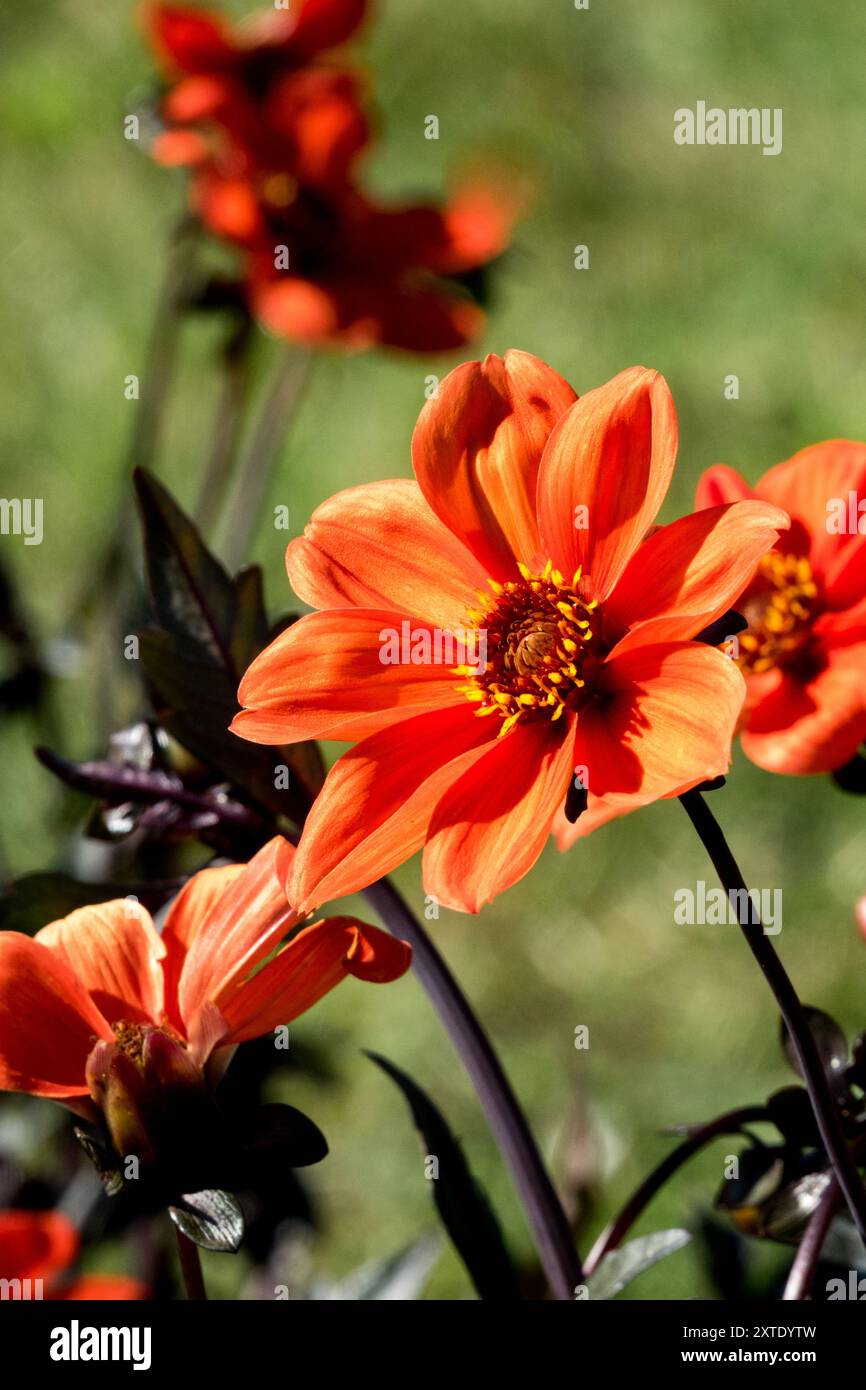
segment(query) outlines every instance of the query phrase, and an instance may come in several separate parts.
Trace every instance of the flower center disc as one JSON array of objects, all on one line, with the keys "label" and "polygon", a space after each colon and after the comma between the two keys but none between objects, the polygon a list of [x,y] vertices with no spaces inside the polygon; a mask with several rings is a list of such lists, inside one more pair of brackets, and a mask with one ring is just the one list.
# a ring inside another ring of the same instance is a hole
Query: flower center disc
[{"label": "flower center disc", "polygon": [[804,557],[772,551],[761,559],[752,593],[743,605],[743,612],[749,623],[749,630],[739,637],[739,665],[746,671],[760,673],[784,662],[800,651],[808,638],[819,591],[809,561]]},{"label": "flower center disc", "polygon": [[471,678],[460,688],[468,700],[476,704],[479,717],[498,713],[503,722],[498,735],[506,733],[520,718],[558,720],[566,709],[577,709],[583,699],[587,681],[586,667],[597,643],[592,625],[598,600],[587,602],[577,592],[582,572],[578,570],[569,584],[549,561],[541,575],[533,575],[524,565],[519,565],[520,579],[503,583],[488,579],[492,594],[482,596],[482,608],[467,615],[481,640],[477,649],[486,654],[485,669],[466,665],[456,668],[455,674]]}]

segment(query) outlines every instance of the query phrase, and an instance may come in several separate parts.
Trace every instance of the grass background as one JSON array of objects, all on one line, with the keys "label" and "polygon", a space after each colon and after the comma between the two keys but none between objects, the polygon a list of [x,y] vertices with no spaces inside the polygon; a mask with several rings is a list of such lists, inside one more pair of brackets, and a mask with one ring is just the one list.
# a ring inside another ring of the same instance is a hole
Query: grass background
[{"label": "grass background", "polygon": [[[381,0],[359,50],[376,93],[382,133],[365,175],[371,188],[394,195],[437,194],[466,158],[507,160],[535,182],[535,200],[495,278],[494,307],[480,352],[518,346],[548,359],[582,392],[636,361],[661,369],[674,392],[681,427],[680,466],[663,518],[688,510],[700,470],[723,459],[754,480],[770,465],[821,437],[863,437],[864,220],[862,7],[855,2],[793,7],[779,0],[731,0],[712,8],[680,0],[609,0],[578,12],[570,0]],[[140,370],[169,232],[183,204],[183,176],[158,169],[123,134],[123,119],[147,95],[153,76],[129,5],[47,0],[0,14],[0,112],[5,180],[0,220],[0,442],[4,495],[45,497],[45,542],[39,548],[0,538],[40,637],[62,656],[78,598],[126,497],[125,452],[136,406],[123,398],[124,377]],[[530,877],[473,920],[443,910],[434,934],[494,1038],[547,1156],[561,1171],[574,1104],[583,1106],[604,1189],[591,1223],[594,1232],[671,1143],[656,1134],[663,1123],[700,1120],[785,1084],[772,1003],[734,928],[673,925],[673,893],[712,873],[680,807],[664,804],[601,831],[563,858],[551,845]],[[410,1071],[442,1106],[489,1190],[516,1254],[530,1250],[523,1218],[468,1086],[415,981],[409,978],[383,992],[350,982],[294,1027],[333,1060],[335,1085],[297,1075],[290,1096],[325,1128],[333,1152],[312,1177],[327,1223],[316,1266],[335,1275],[397,1249],[434,1221],[417,1147],[399,1096],[358,1050],[377,1049]],[[864,890],[863,808],[820,779],[780,781],[737,758],[733,775],[713,803],[754,886],[784,888],[784,928],[775,941],[804,998],[835,1012],[850,1033],[866,1025],[866,959],[852,923],[853,899]],[[428,376],[454,362],[375,354],[321,357],[267,499],[290,507],[294,533],[318,503],[345,485],[409,473],[409,440]],[[32,758],[26,718],[0,729],[4,869],[13,875],[61,863],[72,810]],[[192,504],[205,457],[216,396],[214,325],[196,321],[188,327],[158,468],[183,504]],[[678,148],[672,139],[675,108],[706,104],[784,108],[784,152],[771,159],[756,148]],[[93,652],[54,683],[55,742],[70,756],[93,755]],[[640,1229],[695,1223],[723,1177],[720,1144],[660,1195]],[[642,1277],[632,1295],[675,1299],[710,1292],[696,1245]],[[250,557],[264,564],[274,614],[291,602],[282,562],[285,537],[264,519]],[[432,1296],[470,1296],[459,1261],[446,1251],[428,1287]],[[230,1296],[241,1262],[211,1257],[207,1274]],[[396,875],[413,906],[424,908],[416,861]],[[590,246],[590,270],[573,269],[573,247]],[[426,115],[440,116],[440,141],[423,139]],[[724,400],[726,374],[740,376],[740,400]],[[590,1026],[589,1051],[573,1048],[576,1025]],[[138,546],[132,518],[123,533],[132,557]],[[121,651],[106,654],[120,679]]]}]

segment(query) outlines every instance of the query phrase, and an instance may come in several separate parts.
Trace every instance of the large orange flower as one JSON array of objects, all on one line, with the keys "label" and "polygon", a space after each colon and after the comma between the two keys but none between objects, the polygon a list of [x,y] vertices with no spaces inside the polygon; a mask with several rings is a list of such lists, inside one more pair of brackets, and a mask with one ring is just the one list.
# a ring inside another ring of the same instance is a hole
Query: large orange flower
[{"label": "large orange flower", "polygon": [[[753,501],[690,515],[645,537],[664,498],[674,466],[677,432],[671,393],[658,373],[635,367],[580,399],[553,369],[527,353],[511,352],[456,368],[425,407],[412,440],[416,482],[397,480],[349,489],[324,504],[286,556],[296,593],[320,611],[300,619],[257,658],[243,679],[234,731],[259,743],[281,743],[313,737],[361,740],[335,764],[308,819],[288,888],[302,905],[316,886],[327,897],[367,884],[424,845],[425,890],[453,908],[473,911],[522,876],[536,862],[579,768],[591,803],[628,810],[724,773],[745,687],[737,666],[718,651],[691,639],[724,613],[788,518],[776,507]],[[455,672],[443,634],[459,634],[469,659]],[[401,635],[399,659],[392,661],[394,631]]]},{"label": "large orange flower", "polygon": [[832,771],[850,760],[866,738],[866,517],[860,517],[859,504],[866,496],[866,444],[836,439],[809,447],[768,471],[752,490],[734,470],[721,464],[706,471],[698,487],[697,506],[706,507],[747,498],[759,498],[785,508],[792,518],[791,531],[763,556],[735,604],[749,621],[748,631],[739,637],[740,664],[746,678],[748,692],[742,720],[742,744],[747,756],[761,767],[778,773],[805,774]]},{"label": "large orange flower", "polygon": [[195,1087],[208,1061],[234,1045],[259,1036],[299,1016],[349,974],[378,983],[396,979],[408,969],[411,948],[382,931],[347,917],[328,918],[304,927],[279,947],[305,916],[289,906],[282,885],[291,867],[294,848],[277,836],[247,864],[205,869],[193,876],[170,907],[161,936],[146,911],[134,901],[119,900],[81,909],[39,931],[34,938],[13,932],[0,932],[0,1089],[26,1092],[76,1104],[90,1095],[100,1105],[120,1053],[122,1065]]},{"label": "large orange flower", "polygon": [[76,1301],[87,1300],[139,1300],[148,1296],[145,1285],[125,1276],[101,1274],[85,1275],[64,1279],[80,1248],[80,1237],[71,1222],[60,1212],[10,1209],[0,1212],[0,1279],[21,1285],[12,1296]]}]

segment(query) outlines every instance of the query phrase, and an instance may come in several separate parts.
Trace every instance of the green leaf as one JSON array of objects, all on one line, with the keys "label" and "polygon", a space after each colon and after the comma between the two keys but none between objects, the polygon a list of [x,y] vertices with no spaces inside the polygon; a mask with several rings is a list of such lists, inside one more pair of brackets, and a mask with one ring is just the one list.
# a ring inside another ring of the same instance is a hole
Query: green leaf
[{"label": "green leaf", "polygon": [[184,1194],[177,1204],[169,1206],[169,1214],[175,1225],[194,1243],[204,1249],[221,1252],[234,1253],[239,1249],[244,1233],[244,1222],[242,1210],[236,1198],[231,1193],[214,1188],[190,1194]]},{"label": "green leaf", "polygon": [[517,1279],[508,1255],[497,1219],[484,1192],[472,1175],[462,1151],[438,1109],[410,1077],[381,1055],[367,1051],[367,1056],[389,1075],[403,1093],[422,1141],[422,1150],[427,1156],[438,1159],[438,1176],[432,1180],[432,1195],[443,1224],[460,1255],[480,1297],[489,1300],[514,1300],[519,1298]]},{"label": "green leaf", "polygon": [[669,1229],[633,1239],[606,1254],[586,1283],[590,1298],[594,1301],[612,1299],[637,1277],[653,1265],[682,1248],[691,1240],[690,1233],[681,1229]]},{"label": "green leaf", "polygon": [[393,1256],[365,1263],[338,1282],[321,1281],[312,1288],[311,1295],[316,1301],[415,1301],[424,1288],[431,1269],[441,1250],[441,1237],[427,1234]]}]

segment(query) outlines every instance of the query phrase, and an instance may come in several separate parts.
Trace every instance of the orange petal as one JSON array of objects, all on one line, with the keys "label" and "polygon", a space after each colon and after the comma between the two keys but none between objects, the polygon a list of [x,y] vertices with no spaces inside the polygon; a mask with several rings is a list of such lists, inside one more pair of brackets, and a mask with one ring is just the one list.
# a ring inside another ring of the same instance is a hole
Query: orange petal
[{"label": "orange petal", "polygon": [[209,918],[228,889],[245,871],[246,864],[230,864],[200,870],[190,878],[173,901],[166,915],[161,935],[161,939],[165,952],[163,964],[165,1010],[170,1022],[179,1031],[184,1030],[178,1002],[178,987],[183,965],[192,942],[201,924]]},{"label": "orange petal", "polygon": [[763,502],[747,501],[701,510],[655,531],[635,552],[604,608],[604,636],[611,644],[639,623],[642,640],[656,642],[691,638],[727,611],[746,589],[762,556],[773,547],[781,530],[787,529],[788,519],[784,512]]},{"label": "orange petal", "polygon": [[536,483],[541,456],[554,425],[577,399],[573,389],[551,367],[529,354],[512,350],[503,359],[493,356],[458,367],[446,377],[420,415],[412,440],[413,467],[419,484],[431,507],[448,527],[470,549],[489,576],[513,575],[515,558],[530,565],[539,547],[535,510]]},{"label": "orange petal", "polygon": [[[181,910],[192,919],[183,931],[190,942],[180,975],[178,990],[179,1009],[189,1036],[198,1013],[207,1002],[223,1012],[223,999],[270,953],[299,919],[286,897],[283,886],[294,850],[282,837],[276,836],[230,881],[218,897],[211,897],[212,878],[198,894],[194,889]],[[192,914],[203,907],[203,916],[194,919]]]},{"label": "orange petal", "polygon": [[364,20],[368,7],[368,0],[301,0],[291,26],[289,40],[293,53],[307,57],[341,45],[354,34]]},{"label": "orange petal", "polygon": [[396,655],[402,656],[403,623],[408,624],[410,641],[406,654],[410,656],[412,637],[427,632],[431,644],[436,636],[432,625],[391,610],[334,609],[305,616],[291,626],[255,659],[242,679],[238,699],[245,708],[233,721],[232,731],[255,742],[278,744],[314,738],[357,739],[386,727],[411,714],[454,703],[458,678],[450,673],[451,661],[445,664],[382,661],[393,633],[397,635]]},{"label": "orange petal", "polygon": [[125,1020],[140,1022],[160,1022],[163,1008],[163,980],[161,963],[164,947],[147,911],[134,899],[120,899],[79,909],[41,929],[33,939],[64,961],[91,996],[96,1007],[109,1023]]},{"label": "orange petal", "polygon": [[319,343],[337,336],[341,328],[339,306],[332,292],[327,288],[295,276],[261,276],[257,274],[250,279],[250,295],[253,312],[264,327],[274,335],[308,343]]},{"label": "orange petal", "polygon": [[587,767],[589,791],[613,805],[627,803],[632,797],[647,803],[727,772],[730,762],[731,741],[747,687],[734,662],[714,648],[687,642],[642,645],[627,650],[628,638],[606,661],[598,698],[579,712],[575,742],[575,765]]},{"label": "orange petal", "polygon": [[696,509],[713,507],[744,500],[754,497],[754,492],[736,471],[727,465],[719,464],[712,466],[703,473],[697,487],[695,502]]},{"label": "orange petal", "polygon": [[467,912],[478,912],[483,904],[518,881],[534,865],[548,837],[555,814],[562,803],[574,768],[572,730],[547,721],[519,724],[497,741],[445,792],[431,819],[423,861],[424,888],[444,906]]},{"label": "orange petal", "polygon": [[11,1210],[0,1211],[0,1277],[7,1279],[39,1278],[48,1281],[68,1267],[76,1257],[80,1243],[78,1233],[67,1217],[56,1211]]},{"label": "orange petal", "polygon": [[227,26],[219,18],[199,9],[157,4],[144,7],[144,21],[154,48],[170,71],[181,72],[201,72],[230,66],[235,61],[235,53]]},{"label": "orange petal", "polygon": [[602,600],[611,592],[656,515],[667,492],[676,457],[677,423],[670,391],[659,373],[635,366],[582,397],[559,422],[545,450],[538,478],[538,520],[544,554],[570,579],[579,566],[589,578],[593,595]]},{"label": "orange petal", "polygon": [[114,1033],[62,956],[21,933],[0,932],[0,1090],[22,1091],[58,1099],[89,1094],[85,1078],[86,1060],[96,1038],[113,1042]]},{"label": "orange petal", "polygon": [[348,917],[326,919],[310,925],[298,933],[270,963],[236,990],[231,998],[224,1003],[223,1013],[231,1029],[225,1042],[235,1044],[263,1035],[301,1015],[350,974],[375,983],[391,982],[404,974],[411,964],[411,948],[388,933]]},{"label": "orange petal", "polygon": [[838,534],[828,530],[829,504],[835,501],[847,505],[849,493],[853,492],[859,500],[866,497],[866,444],[845,440],[831,440],[803,449],[785,462],[774,467],[761,478],[756,487],[757,494],[783,508],[804,528],[809,542],[809,556],[813,569],[824,585],[833,607],[844,607],[855,595],[845,593],[836,600],[831,592],[852,559],[866,543],[866,537],[857,532]]},{"label": "orange petal", "polygon": [[367,886],[406,860],[423,845],[431,813],[445,791],[496,735],[488,719],[478,719],[466,700],[457,706],[413,717],[356,745],[334,764],[306,822],[287,891],[291,901],[304,911]]},{"label": "orange petal", "polygon": [[485,586],[486,575],[469,552],[431,511],[416,482],[402,478],[343,490],[316,509],[302,536],[289,545],[286,560],[290,582],[296,594],[313,608],[326,609],[354,606],[371,609],[395,608],[451,630],[467,623],[467,610],[477,605],[478,591]]},{"label": "orange petal", "polygon": [[794,672],[783,672],[773,691],[751,709],[742,738],[743,749],[750,759],[768,771],[790,775],[812,774],[833,771],[851,759],[866,739],[866,696],[863,673],[866,668],[866,644],[862,643],[825,651],[823,667],[810,679],[804,681]]}]

